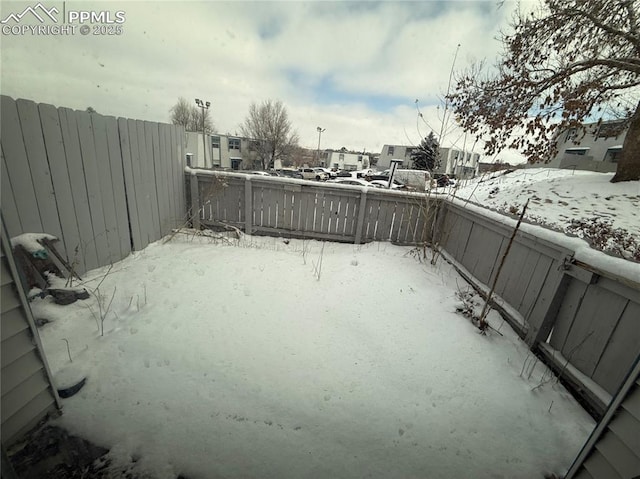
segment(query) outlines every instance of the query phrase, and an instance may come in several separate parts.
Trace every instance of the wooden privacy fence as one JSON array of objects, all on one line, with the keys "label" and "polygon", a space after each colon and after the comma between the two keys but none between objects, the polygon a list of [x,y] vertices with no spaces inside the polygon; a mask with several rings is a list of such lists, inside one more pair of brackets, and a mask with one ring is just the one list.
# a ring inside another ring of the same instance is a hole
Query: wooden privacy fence
[{"label": "wooden privacy fence", "polygon": [[240,228],[251,234],[266,234],[360,243],[378,240],[383,241],[387,240],[400,244],[420,244],[430,240],[433,215],[437,206],[437,201],[426,194],[399,192],[375,188],[349,186],[291,179],[206,170],[192,170],[187,167],[188,196],[192,211],[199,213],[192,216],[195,228],[201,224],[216,225],[222,223]]},{"label": "wooden privacy fence", "polygon": [[[597,267],[576,260],[572,239],[551,241],[541,228],[523,226],[512,246],[496,285],[497,305],[532,349],[538,352],[573,386],[598,414],[603,413],[610,399],[616,392],[640,353],[640,285],[634,279],[626,278],[622,272],[601,266]],[[453,202],[445,202],[442,233],[440,242],[449,257],[455,261],[463,274],[487,291],[494,280],[498,265],[513,230],[513,224],[493,217],[486,212]],[[614,258],[605,264],[617,264],[633,268],[633,264]]]},{"label": "wooden privacy fence", "polygon": [[106,116],[79,111],[2,96],[0,100],[1,115],[0,138],[2,157],[2,210],[10,237],[29,232],[43,232],[55,235],[60,241],[59,250],[82,272],[120,260],[134,250],[140,250],[184,222],[185,210],[183,171],[184,165],[184,131],[182,127],[166,124]]}]

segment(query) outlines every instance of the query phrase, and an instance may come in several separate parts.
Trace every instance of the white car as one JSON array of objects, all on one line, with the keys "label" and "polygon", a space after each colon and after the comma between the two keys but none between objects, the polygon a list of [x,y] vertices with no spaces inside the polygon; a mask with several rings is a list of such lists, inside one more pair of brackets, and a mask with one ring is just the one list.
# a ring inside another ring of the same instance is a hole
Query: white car
[{"label": "white car", "polygon": [[351,185],[358,186],[372,187],[376,188],[381,186],[365,180],[354,178],[340,178],[328,181],[331,183]]},{"label": "white car", "polygon": [[318,168],[299,168],[298,171],[302,174],[304,179],[321,181],[325,180],[329,177],[325,172]]},{"label": "white car", "polygon": [[[373,180],[369,183],[383,188],[387,188],[388,184],[388,180]],[[407,189],[406,185],[403,184],[394,179],[394,181],[391,187],[391,189]]]}]

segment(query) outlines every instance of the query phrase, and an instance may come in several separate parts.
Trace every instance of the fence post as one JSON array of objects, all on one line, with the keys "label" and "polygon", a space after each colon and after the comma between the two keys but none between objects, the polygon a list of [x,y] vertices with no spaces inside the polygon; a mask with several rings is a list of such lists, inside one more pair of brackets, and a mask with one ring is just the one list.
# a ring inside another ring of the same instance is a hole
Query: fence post
[{"label": "fence post", "polygon": [[355,244],[362,244],[362,237],[364,221],[366,204],[367,195],[367,191],[364,186],[361,192],[360,201],[356,231],[355,238]]},{"label": "fence post", "polygon": [[252,193],[252,188],[251,177],[249,174],[245,180],[245,234],[252,234],[252,218],[253,214]]},{"label": "fence post", "polygon": [[191,214],[192,224],[193,228],[198,230],[201,228],[200,217],[200,203],[198,183],[198,177],[195,172],[191,172],[190,181],[191,210]]}]

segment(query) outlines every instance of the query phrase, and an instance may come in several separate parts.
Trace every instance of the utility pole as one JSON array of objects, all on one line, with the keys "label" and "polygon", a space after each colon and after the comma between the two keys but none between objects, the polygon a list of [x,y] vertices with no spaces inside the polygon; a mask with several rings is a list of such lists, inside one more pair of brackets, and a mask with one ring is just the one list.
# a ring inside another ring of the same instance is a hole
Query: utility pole
[{"label": "utility pole", "polygon": [[210,102],[208,101],[205,102],[197,98],[196,97],[195,101],[198,107],[200,107],[202,112],[202,122],[203,144],[203,165],[206,169],[206,140],[205,119],[205,110],[208,110],[210,106]]},{"label": "utility pole", "polygon": [[[327,129],[322,128],[319,126],[318,125],[317,129],[319,136],[318,143],[317,156],[317,160],[320,161],[320,148],[321,134]],[[321,166],[325,167],[323,166],[325,166],[321,161]]]}]

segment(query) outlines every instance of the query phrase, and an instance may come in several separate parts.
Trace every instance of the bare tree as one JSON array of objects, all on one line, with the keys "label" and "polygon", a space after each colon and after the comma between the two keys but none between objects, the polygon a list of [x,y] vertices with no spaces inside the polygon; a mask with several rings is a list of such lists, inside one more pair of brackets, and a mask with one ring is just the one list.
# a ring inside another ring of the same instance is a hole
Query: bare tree
[{"label": "bare tree", "polygon": [[253,102],[250,106],[248,115],[240,128],[243,135],[256,141],[254,148],[264,170],[273,167],[275,160],[287,160],[297,146],[299,139],[297,134],[292,128],[286,108],[281,101],[266,100],[259,105]]},{"label": "bare tree", "polygon": [[586,121],[622,119],[628,128],[617,170],[611,182],[640,180],[640,0],[544,0],[532,12],[517,11],[510,25],[512,31],[501,35],[504,53],[497,65],[497,72],[486,75],[483,63],[475,65],[458,77],[455,90],[449,97],[461,125],[480,139],[488,139],[485,144],[486,153],[493,154],[507,147],[521,150],[531,162],[548,160],[556,153],[557,147],[553,138],[566,129],[580,126]]},{"label": "bare tree", "polygon": [[[175,105],[170,109],[171,117],[171,123],[184,126],[186,131],[198,132],[202,132],[203,128],[203,114],[202,109],[192,104],[183,97],[180,97]],[[211,119],[209,109],[204,109],[204,127],[206,133],[209,134],[213,133],[215,129],[213,122]]]}]

